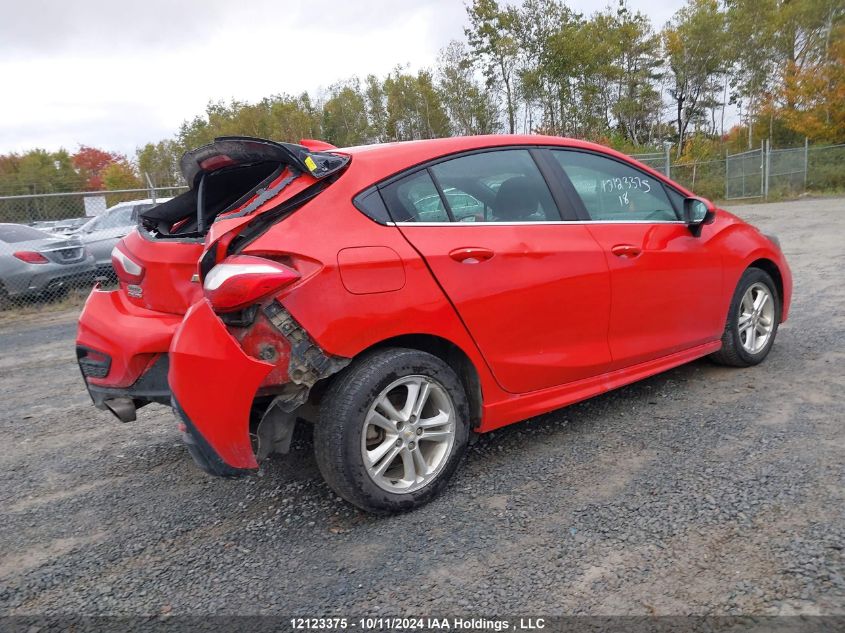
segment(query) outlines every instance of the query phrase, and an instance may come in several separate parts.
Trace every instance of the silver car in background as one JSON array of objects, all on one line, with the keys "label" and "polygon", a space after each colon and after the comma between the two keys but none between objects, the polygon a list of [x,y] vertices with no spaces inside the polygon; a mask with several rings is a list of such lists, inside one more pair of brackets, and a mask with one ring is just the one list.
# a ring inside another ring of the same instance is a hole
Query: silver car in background
[{"label": "silver car in background", "polygon": [[25,225],[0,223],[0,308],[4,308],[15,299],[44,297],[49,298],[60,296],[72,285],[93,284],[96,268],[94,257],[88,253],[78,237],[62,237],[50,234]]},{"label": "silver car in background", "polygon": [[101,214],[93,218],[76,230],[72,235],[78,236],[88,251],[95,259],[98,270],[102,273],[111,273],[111,253],[117,242],[131,232],[137,224],[138,214],[171,199],[169,198],[160,198],[155,201],[149,199],[137,200],[120,203],[111,207]]}]

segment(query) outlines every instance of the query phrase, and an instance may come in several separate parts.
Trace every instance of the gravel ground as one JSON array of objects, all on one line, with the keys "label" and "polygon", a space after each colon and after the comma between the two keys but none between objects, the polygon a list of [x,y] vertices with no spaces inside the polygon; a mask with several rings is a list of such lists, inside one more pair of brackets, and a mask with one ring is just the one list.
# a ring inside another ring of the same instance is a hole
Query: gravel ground
[{"label": "gravel ground", "polygon": [[258,475],[234,481],[211,478],[195,468],[180,441],[173,416],[164,406],[143,408],[136,423],[122,425],[90,405],[73,358],[74,313],[37,316],[0,323],[0,504],[0,614],[177,614],[530,614],[845,614],[845,538],[843,450],[845,446],[845,287],[842,283],[845,198],[736,207],[737,213],[780,237],[794,270],[796,289],[791,317],[764,365],[741,371],[699,361],[601,397],[481,437],[444,495],[424,509],[391,518],[371,518],[339,500],[320,479],[305,432],[289,457],[273,458]]}]

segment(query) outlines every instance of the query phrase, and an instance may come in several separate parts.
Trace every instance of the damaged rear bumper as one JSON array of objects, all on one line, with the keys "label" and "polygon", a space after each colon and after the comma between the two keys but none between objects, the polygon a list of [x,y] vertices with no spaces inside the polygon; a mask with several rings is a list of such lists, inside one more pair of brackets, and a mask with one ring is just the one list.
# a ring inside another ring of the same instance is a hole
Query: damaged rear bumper
[{"label": "damaged rear bumper", "polygon": [[252,470],[245,468],[235,468],[227,464],[215,449],[200,432],[179,404],[174,396],[171,401],[174,412],[181,418],[180,429],[186,448],[196,464],[205,472],[214,476],[227,477],[234,477],[249,473]]},{"label": "damaged rear bumper", "polygon": [[[132,385],[126,388],[108,387],[93,384],[86,379],[86,386],[94,404],[97,408],[110,411],[124,423],[136,420],[136,410],[149,403],[170,404],[171,395],[167,379],[169,363],[168,354],[160,354],[150,368]],[[83,354],[87,355],[90,351],[79,347],[76,352],[82,367],[85,362]],[[87,369],[83,367],[83,377]]]},{"label": "damaged rear bumper", "polygon": [[[197,464],[209,474],[226,476],[237,475],[257,467],[259,461],[271,453],[287,453],[300,406],[307,401],[310,390],[316,382],[337,372],[348,364],[349,359],[326,355],[285,309],[276,300],[264,307],[260,315],[253,314],[251,323],[235,327],[224,324],[206,300],[201,300],[188,311],[171,344],[169,380],[174,411],[182,418],[183,438]],[[268,362],[255,358],[269,349],[273,350],[274,362]],[[254,406],[259,395],[262,403],[258,409]]]},{"label": "damaged rear bumper", "polygon": [[119,291],[102,291],[95,288],[90,295],[80,316],[76,344],[77,359],[88,391],[95,405],[99,408],[111,411],[124,422],[134,420],[136,409],[150,402],[169,404],[170,394],[167,379],[169,359],[167,353],[172,338],[181,320],[182,316],[153,311],[136,306],[125,299]]},{"label": "damaged rear bumper", "polygon": [[257,468],[258,464],[250,436],[250,413],[258,388],[274,366],[247,355],[214,312],[208,302],[202,299],[190,308],[173,338],[169,352],[170,364],[168,377],[175,409],[185,425],[185,439],[191,453],[202,468],[213,474],[236,474],[216,472],[221,469],[209,466],[222,464],[237,471]]}]

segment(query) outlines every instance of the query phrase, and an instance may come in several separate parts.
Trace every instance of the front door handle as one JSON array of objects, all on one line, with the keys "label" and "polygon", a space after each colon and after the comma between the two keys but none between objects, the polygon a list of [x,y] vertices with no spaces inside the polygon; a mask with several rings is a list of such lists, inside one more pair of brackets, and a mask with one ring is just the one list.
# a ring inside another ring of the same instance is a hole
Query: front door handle
[{"label": "front door handle", "polygon": [[612,247],[611,252],[618,257],[629,258],[634,258],[640,255],[642,251],[640,248],[630,244],[621,244]]},{"label": "front door handle", "polygon": [[468,264],[476,264],[488,260],[493,257],[495,251],[481,247],[464,247],[450,251],[449,256],[457,262]]}]

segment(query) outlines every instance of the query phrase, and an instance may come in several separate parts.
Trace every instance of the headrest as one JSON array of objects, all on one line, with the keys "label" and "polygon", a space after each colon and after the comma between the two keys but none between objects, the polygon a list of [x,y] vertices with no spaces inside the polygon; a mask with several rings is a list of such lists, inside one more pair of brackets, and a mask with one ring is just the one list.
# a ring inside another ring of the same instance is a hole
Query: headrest
[{"label": "headrest", "polygon": [[523,176],[517,176],[502,182],[497,192],[493,207],[497,218],[503,220],[521,220],[537,212],[540,203],[539,188],[537,184],[527,177]]}]

